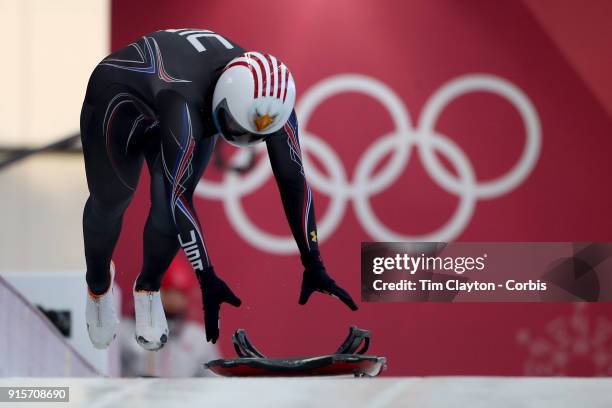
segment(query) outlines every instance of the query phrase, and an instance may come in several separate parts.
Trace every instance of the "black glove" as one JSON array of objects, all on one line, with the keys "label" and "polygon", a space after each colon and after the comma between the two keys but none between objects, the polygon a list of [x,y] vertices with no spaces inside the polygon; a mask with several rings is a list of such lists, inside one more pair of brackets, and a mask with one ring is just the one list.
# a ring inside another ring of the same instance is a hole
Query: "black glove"
[{"label": "black glove", "polygon": [[353,311],[358,310],[357,306],[347,291],[337,285],[333,279],[328,275],[318,254],[317,254],[306,260],[302,257],[302,262],[305,267],[299,300],[299,305],[305,305],[314,291],[316,291],[330,295],[337,298],[349,307]]},{"label": "black glove", "polygon": [[223,302],[228,303],[233,306],[238,307],[241,305],[241,301],[232,291],[224,281],[217,277],[212,266],[208,266],[204,270],[196,272],[199,281],[202,295],[206,340],[215,344],[219,336],[219,317],[220,307]]}]

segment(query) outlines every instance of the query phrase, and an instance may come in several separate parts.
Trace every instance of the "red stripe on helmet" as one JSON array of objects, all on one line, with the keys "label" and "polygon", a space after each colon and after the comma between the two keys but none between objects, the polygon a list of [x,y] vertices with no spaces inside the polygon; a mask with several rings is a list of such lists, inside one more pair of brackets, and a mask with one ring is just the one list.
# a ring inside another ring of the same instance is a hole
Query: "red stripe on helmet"
[{"label": "red stripe on helmet", "polygon": [[[265,96],[267,95],[266,86],[267,88],[267,83],[268,77],[267,79],[266,71],[264,65],[264,61],[261,60],[257,55],[249,53],[249,57],[257,62],[259,66],[262,73],[262,94],[259,96]],[[270,69],[267,71],[269,72],[272,70]]]},{"label": "red stripe on helmet", "polygon": [[268,62],[270,66],[270,77],[271,81],[270,90],[269,96],[274,96],[274,88],[276,80],[277,74],[276,70],[274,68],[274,64],[273,64],[271,56],[269,54],[265,54],[265,57]]},{"label": "red stripe on helmet", "polygon": [[282,67],[283,65],[281,61],[277,59],[277,68],[276,73],[278,76],[278,84],[276,98],[280,100],[282,88]]},{"label": "red stripe on helmet", "polygon": [[282,102],[284,103],[286,98],[288,85],[289,75],[289,71],[286,67],[285,74],[285,89],[284,87]]}]

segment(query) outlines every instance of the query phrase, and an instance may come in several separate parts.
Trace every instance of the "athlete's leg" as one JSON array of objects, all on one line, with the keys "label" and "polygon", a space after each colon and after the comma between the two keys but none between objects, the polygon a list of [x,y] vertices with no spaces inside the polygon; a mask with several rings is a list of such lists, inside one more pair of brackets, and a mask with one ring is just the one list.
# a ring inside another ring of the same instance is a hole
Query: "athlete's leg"
[{"label": "athlete's leg", "polygon": [[87,269],[86,278],[89,289],[95,295],[103,294],[109,288],[111,279],[109,268],[112,254],[120,232],[123,214],[131,199],[137,184],[143,160],[142,152],[130,148],[131,138],[144,129],[146,119],[135,104],[133,98],[125,88],[110,87],[98,93],[95,101],[88,100],[84,103],[81,118],[81,134],[87,179],[90,195],[85,205],[83,217],[83,226],[85,253]]},{"label": "athlete's leg", "polygon": [[[151,178],[151,207],[144,231],[143,242],[143,266],[134,288],[134,300],[136,325],[135,330],[135,337],[139,345],[148,350],[159,350],[168,340],[168,327],[163,308],[159,291],[162,277],[177,252],[179,246],[176,227],[171,217],[168,198],[164,180],[165,175],[159,149],[160,143],[159,138],[150,138],[154,145],[148,147],[146,156]],[[194,154],[194,182],[185,193],[190,197],[213,151],[215,139],[211,138],[203,138],[196,147]]]},{"label": "athlete's leg", "polygon": [[[176,228],[173,222],[168,203],[168,195],[164,181],[165,176],[162,161],[159,155],[159,149],[150,149],[147,153],[147,163],[151,176],[151,207],[144,231],[143,240],[143,266],[136,284],[136,290],[159,291],[162,277],[179,248]],[[195,180],[199,180],[208,163],[213,152],[217,137],[208,137],[200,140],[196,146],[193,159]],[[185,193],[190,200],[198,183],[193,183]]]}]

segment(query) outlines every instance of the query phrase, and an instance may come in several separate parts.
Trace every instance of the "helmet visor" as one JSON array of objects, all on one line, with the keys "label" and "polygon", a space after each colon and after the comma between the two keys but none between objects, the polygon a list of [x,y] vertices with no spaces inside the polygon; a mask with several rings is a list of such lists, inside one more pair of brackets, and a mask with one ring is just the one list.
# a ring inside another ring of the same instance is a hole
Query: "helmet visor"
[{"label": "helmet visor", "polygon": [[264,140],[267,135],[260,135],[252,133],[240,126],[231,113],[228,108],[226,99],[219,103],[213,114],[214,121],[218,131],[223,137],[227,141],[231,144],[241,147],[256,144]]}]

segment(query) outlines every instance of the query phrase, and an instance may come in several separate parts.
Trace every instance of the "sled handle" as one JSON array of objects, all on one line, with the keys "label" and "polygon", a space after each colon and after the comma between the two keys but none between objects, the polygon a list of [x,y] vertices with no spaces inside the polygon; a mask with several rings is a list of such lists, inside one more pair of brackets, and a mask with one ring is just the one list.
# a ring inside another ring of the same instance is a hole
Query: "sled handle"
[{"label": "sled handle", "polygon": [[266,358],[263,354],[256,349],[248,339],[246,333],[245,329],[238,329],[232,337],[232,341],[235,349],[238,356],[242,358]]},{"label": "sled handle", "polygon": [[[349,329],[349,334],[348,336],[341,345],[336,351],[336,354],[357,354],[362,355],[368,350],[370,341],[370,333],[368,330],[360,329],[356,326],[351,326]],[[361,349],[358,347],[362,345]]]}]

